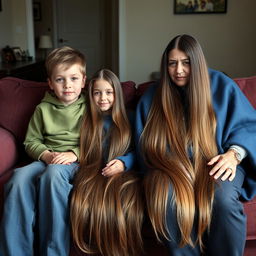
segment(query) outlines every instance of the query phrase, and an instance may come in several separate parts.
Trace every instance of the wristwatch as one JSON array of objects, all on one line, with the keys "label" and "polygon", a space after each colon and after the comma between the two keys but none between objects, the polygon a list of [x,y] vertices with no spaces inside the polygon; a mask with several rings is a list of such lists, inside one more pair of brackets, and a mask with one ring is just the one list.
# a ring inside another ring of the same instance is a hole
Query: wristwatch
[{"label": "wristwatch", "polygon": [[236,159],[238,163],[239,165],[242,160],[242,157],[240,153],[236,150],[233,148],[228,149],[233,152]]}]

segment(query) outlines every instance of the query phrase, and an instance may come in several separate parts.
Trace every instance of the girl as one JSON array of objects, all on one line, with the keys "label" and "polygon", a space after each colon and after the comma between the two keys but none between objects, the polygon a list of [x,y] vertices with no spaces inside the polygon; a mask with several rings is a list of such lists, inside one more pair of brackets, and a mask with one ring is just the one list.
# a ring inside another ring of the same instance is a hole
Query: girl
[{"label": "girl", "polygon": [[[255,154],[256,136],[256,112],[235,83],[221,72],[208,70],[205,58],[200,45],[194,38],[188,35],[182,35],[174,38],[168,45],[162,56],[160,83],[150,89],[142,98],[137,108],[136,121],[136,141],[140,141],[138,151],[143,157],[137,158],[146,160],[142,163],[142,168],[147,172],[145,176],[145,191],[148,213],[157,236],[161,235],[167,239],[169,251],[171,256],[186,255],[199,255],[203,252],[207,255],[218,255],[241,256],[244,248],[246,232],[246,219],[243,212],[243,208],[239,198],[242,192],[246,199],[250,198],[244,192],[249,192],[251,198],[256,191],[255,183],[249,175],[249,171],[256,171],[256,158]],[[247,185],[246,190],[241,189],[245,180]]]},{"label": "girl", "polygon": [[125,110],[122,92],[122,88],[118,79],[110,70],[101,70],[90,80],[88,91],[88,107],[84,117],[81,129],[80,168],[75,178],[74,184],[74,188],[71,201],[71,222],[74,241],[77,247],[82,251],[89,254],[95,253],[99,253],[103,255],[112,255],[120,256],[137,255],[140,251],[142,240],[140,232],[143,218],[143,210],[139,180],[131,170],[133,166],[135,159],[134,153],[131,149],[131,130],[128,118]]}]

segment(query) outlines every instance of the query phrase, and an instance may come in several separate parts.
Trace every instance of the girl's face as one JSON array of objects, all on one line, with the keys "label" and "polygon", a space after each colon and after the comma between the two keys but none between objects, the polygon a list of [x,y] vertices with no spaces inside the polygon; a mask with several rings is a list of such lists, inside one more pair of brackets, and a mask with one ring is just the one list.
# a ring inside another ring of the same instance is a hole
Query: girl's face
[{"label": "girl's face", "polygon": [[190,77],[190,71],[191,71],[189,58],[184,52],[177,49],[174,49],[169,52],[168,59],[168,72],[171,79],[177,86],[185,86],[188,84]]},{"label": "girl's face", "polygon": [[112,107],[115,99],[114,90],[111,84],[105,80],[101,79],[95,81],[93,87],[93,99],[95,103],[100,109],[101,111],[106,112],[104,111],[109,111]]}]

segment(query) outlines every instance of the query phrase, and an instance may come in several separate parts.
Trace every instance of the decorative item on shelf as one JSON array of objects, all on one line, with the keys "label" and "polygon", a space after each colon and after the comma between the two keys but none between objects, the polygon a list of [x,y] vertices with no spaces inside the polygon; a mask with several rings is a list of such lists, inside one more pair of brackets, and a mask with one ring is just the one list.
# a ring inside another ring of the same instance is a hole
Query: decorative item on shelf
[{"label": "decorative item on shelf", "polygon": [[6,47],[2,49],[1,54],[2,52],[2,61],[5,63],[11,63],[16,61],[16,59],[12,48],[7,45]]},{"label": "decorative item on shelf", "polygon": [[44,54],[43,58],[44,57],[45,59],[48,53],[48,50],[52,48],[53,46],[52,40],[50,36],[48,35],[41,35],[39,39],[39,49],[43,49]]},{"label": "decorative item on shelf", "polygon": [[12,48],[15,58],[16,61],[22,61],[23,59],[22,60],[23,53],[20,47],[14,47]]}]

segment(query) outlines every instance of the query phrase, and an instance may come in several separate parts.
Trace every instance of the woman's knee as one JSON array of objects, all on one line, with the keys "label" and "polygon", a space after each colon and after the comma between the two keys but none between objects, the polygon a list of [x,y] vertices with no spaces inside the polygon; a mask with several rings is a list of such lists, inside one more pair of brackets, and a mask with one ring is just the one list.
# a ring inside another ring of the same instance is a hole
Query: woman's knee
[{"label": "woman's knee", "polygon": [[215,214],[227,214],[236,211],[242,211],[243,209],[242,203],[239,200],[239,199],[241,192],[241,187],[243,183],[244,179],[244,173],[239,169],[237,169],[237,173],[235,179],[232,181],[225,181],[216,186],[215,191],[214,206]]},{"label": "woman's knee", "polygon": [[236,211],[243,211],[243,207],[241,202],[239,200],[239,193],[238,193],[235,191],[217,191],[215,194],[214,202],[213,207],[214,213],[215,215],[228,216]]}]

